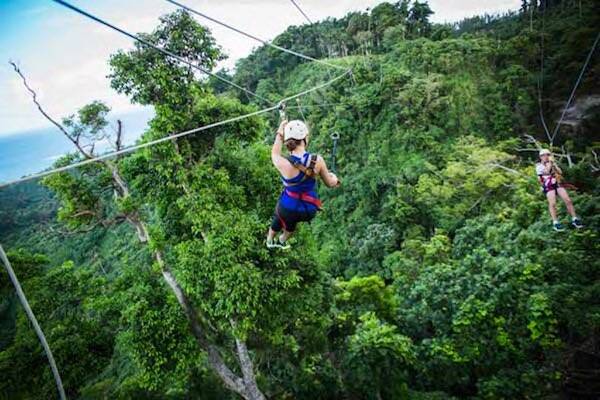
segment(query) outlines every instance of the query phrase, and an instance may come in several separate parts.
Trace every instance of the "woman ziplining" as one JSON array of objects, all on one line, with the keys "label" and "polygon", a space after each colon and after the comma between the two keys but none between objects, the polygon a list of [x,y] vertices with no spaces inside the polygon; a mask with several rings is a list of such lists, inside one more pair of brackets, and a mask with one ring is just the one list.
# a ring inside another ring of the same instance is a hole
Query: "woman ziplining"
[{"label": "woman ziplining", "polygon": [[[321,204],[317,192],[317,177],[321,177],[326,186],[332,188],[340,186],[340,181],[335,174],[329,171],[323,158],[306,150],[309,139],[309,129],[304,122],[297,120],[288,122],[284,118],[279,127],[272,147],[271,158],[281,177],[284,188],[277,203],[271,225],[268,232],[266,244],[268,248],[290,249],[288,240],[294,232],[298,222],[310,222],[321,208]],[[284,143],[290,154],[287,158],[281,153]],[[274,237],[282,231],[278,239]]]},{"label": "woman ziplining", "polygon": [[583,224],[577,216],[571,199],[566,189],[567,184],[562,182],[562,171],[558,165],[554,162],[550,151],[546,149],[542,149],[539,153],[540,162],[536,166],[536,173],[542,186],[542,190],[546,197],[548,202],[549,208],[553,223],[553,229],[560,232],[565,230],[558,217],[556,202],[557,202],[556,196],[561,198],[565,204],[568,212],[571,216],[572,220],[571,225],[578,229],[583,228]]},{"label": "woman ziplining", "polygon": [[[558,165],[554,162],[550,150],[546,149],[541,149],[539,153],[540,161],[536,166],[536,173],[542,186],[542,190],[548,200],[549,210],[552,218],[553,228],[556,231],[565,231],[564,227],[558,219],[556,203],[556,196],[560,197],[566,205],[568,212],[571,216],[571,225],[578,229],[583,228],[583,224],[577,216],[572,202],[566,188],[573,186],[562,181],[562,171]],[[562,111],[561,115],[551,135],[546,125],[542,108],[541,90],[538,83],[538,98],[540,117],[550,144],[552,146],[559,132],[566,114],[574,99],[576,91],[582,80],[598,44],[600,41],[600,32],[598,32],[577,79],[568,99]],[[542,45],[541,74],[543,74],[543,40]]]}]

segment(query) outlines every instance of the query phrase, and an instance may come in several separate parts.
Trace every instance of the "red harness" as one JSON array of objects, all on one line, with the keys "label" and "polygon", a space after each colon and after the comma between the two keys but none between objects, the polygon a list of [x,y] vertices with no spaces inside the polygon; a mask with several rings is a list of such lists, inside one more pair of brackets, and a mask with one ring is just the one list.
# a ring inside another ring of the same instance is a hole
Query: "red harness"
[{"label": "red harness", "polygon": [[[308,167],[296,160],[291,157],[287,157],[287,160],[297,169],[305,175],[300,182],[304,181],[310,177],[311,178],[315,177],[315,167],[317,160],[317,154],[312,154],[310,159],[310,163]],[[316,206],[319,211],[322,210],[322,204],[321,200],[306,193],[300,192],[294,192],[285,187],[284,192],[290,197]],[[292,186],[298,185],[296,184],[290,185]]]},{"label": "red harness", "polygon": [[304,193],[293,192],[287,189],[285,189],[285,193],[290,197],[314,205],[320,210],[322,209],[322,204],[321,200],[312,196],[308,194]]}]

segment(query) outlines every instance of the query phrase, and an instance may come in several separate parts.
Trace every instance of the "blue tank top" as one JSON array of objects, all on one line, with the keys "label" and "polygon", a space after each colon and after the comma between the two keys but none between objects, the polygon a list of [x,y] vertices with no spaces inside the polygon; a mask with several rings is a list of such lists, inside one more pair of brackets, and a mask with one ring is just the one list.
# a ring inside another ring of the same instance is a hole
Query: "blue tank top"
[{"label": "blue tank top", "polygon": [[[280,206],[286,209],[294,211],[305,211],[309,212],[316,211],[318,207],[316,205],[292,197],[286,193],[286,191],[305,194],[318,199],[318,195],[316,191],[317,182],[314,177],[309,177],[305,179],[305,174],[300,171],[299,174],[292,178],[288,179],[281,177],[284,188],[279,201]],[[308,166],[310,162],[310,153],[306,152],[301,158],[291,154],[291,158],[302,163],[303,165]]]}]

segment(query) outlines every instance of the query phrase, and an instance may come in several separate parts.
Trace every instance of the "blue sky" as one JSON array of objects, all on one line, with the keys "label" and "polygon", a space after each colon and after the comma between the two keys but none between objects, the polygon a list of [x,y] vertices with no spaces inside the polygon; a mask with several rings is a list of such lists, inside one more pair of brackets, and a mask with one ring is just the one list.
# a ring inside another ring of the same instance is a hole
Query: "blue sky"
[{"label": "blue sky", "polygon": [[[131,104],[125,96],[119,95],[112,90],[106,77],[109,71],[107,64],[108,56],[119,49],[132,47],[131,40],[87,20],[49,0],[0,0],[0,136],[49,126],[47,122],[39,115],[17,77],[8,64],[9,58],[17,62],[39,94],[40,100],[52,115],[60,118],[68,115],[87,103],[97,99],[105,101],[118,114],[148,112]],[[290,25],[304,23],[303,18],[288,0],[181,0],[186,4],[265,39],[271,39]],[[175,9],[163,0],[70,0],[74,4],[133,32],[150,31],[157,23],[159,16]],[[429,0],[436,21],[448,21],[485,12],[493,13],[518,8],[521,0]],[[340,17],[353,10],[360,10],[379,4],[382,0],[297,0],[310,17],[317,20],[331,16]],[[231,68],[236,60],[249,54],[256,43],[217,26],[201,21],[211,29],[218,42],[231,57],[222,64]]]}]

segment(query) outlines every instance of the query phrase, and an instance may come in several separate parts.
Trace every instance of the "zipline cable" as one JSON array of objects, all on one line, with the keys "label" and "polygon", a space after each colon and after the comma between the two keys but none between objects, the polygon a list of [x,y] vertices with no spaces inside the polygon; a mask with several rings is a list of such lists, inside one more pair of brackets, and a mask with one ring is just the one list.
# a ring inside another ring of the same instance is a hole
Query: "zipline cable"
[{"label": "zipline cable", "polygon": [[168,50],[161,48],[138,36],[130,33],[108,22],[85,11],[63,0],[51,0],[84,16],[139,42],[160,52],[202,72],[238,89],[259,99],[269,104],[273,104],[269,100],[223,77],[185,59]]},{"label": "zipline cable", "polygon": [[307,120],[304,114],[302,105],[299,99],[296,99],[296,101],[298,105],[298,107],[297,107],[299,111],[303,121],[306,123]]},{"label": "zipline cable", "polygon": [[41,343],[48,359],[55,381],[59,395],[61,400],[66,400],[66,397],[61,378],[53,356],[44,334],[33,312],[23,291],[19,281],[1,244],[0,245],[0,259],[4,265],[4,266],[15,289],[17,296]]},{"label": "zipline cable", "polygon": [[308,16],[297,3],[295,0],[290,0],[293,4],[305,18],[311,25],[313,23],[311,19]]},{"label": "zipline cable", "polygon": [[350,70],[347,71],[324,83],[283,99],[276,105],[256,111],[228,119],[185,131],[148,142],[139,144],[116,151],[108,153],[65,166],[49,170],[4,183],[0,183],[0,189],[11,185],[36,179],[57,173],[66,171],[96,162],[108,159],[140,149],[145,148],[174,139],[210,129],[216,127],[270,112],[278,109],[280,104],[300,97],[328,86],[350,74]]},{"label": "zipline cable", "polygon": [[286,53],[308,60],[316,62],[333,68],[345,70],[348,69],[341,66],[297,52],[274,44],[266,40],[260,38],[254,35],[241,30],[226,23],[218,20],[194,9],[175,0],[164,0],[176,6],[186,10],[196,15],[206,19],[224,27],[261,43],[265,45]]},{"label": "zipline cable", "polygon": [[575,95],[576,90],[581,82],[586,70],[595,50],[600,39],[600,31],[595,40],[583,66],[581,70],[578,78],[573,88],[569,98],[563,110],[561,117],[556,126],[554,130],[551,138],[550,145],[552,145],[556,136],[560,129],[562,122],[571,103]]},{"label": "zipline cable", "polygon": [[[273,45],[280,50],[288,52],[310,60],[328,64],[329,65],[344,69],[343,73],[324,83],[283,99],[278,104],[256,111],[222,121],[217,122],[171,135],[152,141],[129,147],[61,167],[45,171],[0,184],[0,189],[11,185],[36,179],[51,175],[55,173],[63,172],[96,162],[102,161],[108,159],[140,149],[181,137],[248,118],[266,113],[277,109],[280,104],[300,97],[328,86],[348,75],[352,75],[352,70],[341,67],[307,56]],[[203,69],[174,54],[167,50],[162,49],[138,37],[62,0],[51,0],[112,29],[159,51],[219,79],[243,91],[272,104],[269,100],[258,95],[228,80]],[[250,34],[242,33],[247,36]],[[258,40],[262,39],[254,38]]]},{"label": "zipline cable", "polygon": [[[542,10],[542,28],[540,38],[540,70],[537,82],[538,106],[540,120],[545,133],[548,139],[551,140],[551,135],[545,119],[543,106],[543,102],[542,98],[544,87],[545,51],[545,24],[546,4],[544,3]],[[532,8],[529,12],[533,12]]]},{"label": "zipline cable", "polygon": [[317,103],[315,104],[302,104],[301,106],[297,105],[295,105],[287,106],[288,109],[307,108],[322,108],[338,106],[346,106],[350,104],[346,103]]}]

